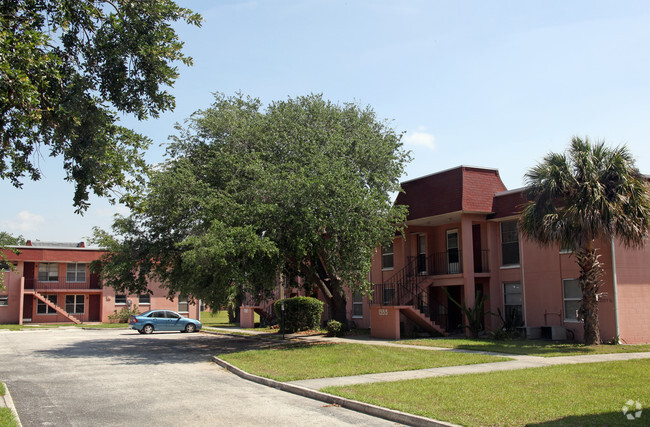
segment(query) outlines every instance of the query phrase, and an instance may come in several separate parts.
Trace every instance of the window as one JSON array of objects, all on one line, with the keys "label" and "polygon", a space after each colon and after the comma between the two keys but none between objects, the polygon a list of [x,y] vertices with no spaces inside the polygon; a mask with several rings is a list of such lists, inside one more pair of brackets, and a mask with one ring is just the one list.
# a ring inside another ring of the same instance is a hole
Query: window
[{"label": "window", "polygon": [[524,326],[523,309],[522,288],[519,282],[503,283],[504,293],[504,313],[506,321],[512,320],[516,326]]},{"label": "window", "polygon": [[39,263],[38,268],[38,280],[41,282],[58,282],[59,278],[58,276],[59,270],[58,263]]},{"label": "window", "polygon": [[189,312],[189,307],[188,298],[186,297],[179,296],[178,303],[178,311],[181,312]]},{"label": "window", "polygon": [[446,234],[447,260],[447,274],[456,274],[461,273],[460,264],[459,239],[458,230],[454,229],[455,230],[447,230]]},{"label": "window", "polygon": [[150,294],[142,294],[140,295],[139,296],[139,304],[142,305],[146,305],[150,304]]},{"label": "window", "polygon": [[354,292],[352,297],[353,307],[353,314],[352,312],[353,317],[363,317],[363,298],[360,292]]},{"label": "window", "polygon": [[86,282],[86,264],[82,263],[67,263],[66,280],[68,282]]},{"label": "window", "polygon": [[127,301],[126,295],[122,294],[116,294],[115,297],[115,305],[126,305]]},{"label": "window", "polygon": [[[37,301],[37,314],[56,314],[56,310],[48,305],[44,302],[39,299]],[[56,305],[58,304],[58,296],[55,294],[51,294],[43,296],[51,302]]]},{"label": "window", "polygon": [[502,255],[502,265],[518,265],[520,261],[519,258],[519,246],[518,237],[517,220],[513,221],[501,222],[501,233]]},{"label": "window", "polygon": [[166,311],[165,314],[166,314],[166,318],[177,319],[178,319],[181,317],[176,313],[168,311]]},{"label": "window", "polygon": [[394,252],[393,245],[392,242],[389,246],[383,247],[382,248],[382,269],[393,269],[394,267]]},{"label": "window", "polygon": [[0,306],[8,306],[8,295],[0,295]]},{"label": "window", "polygon": [[563,292],[564,314],[564,320],[571,322],[578,322],[578,311],[581,305],[582,296],[582,292],[580,288],[579,281],[576,279],[563,279]]},{"label": "window", "polygon": [[426,239],[425,235],[419,234],[417,237],[417,270],[419,274],[426,274],[427,270],[426,249]]},{"label": "window", "polygon": [[84,307],[84,302],[85,298],[84,295],[66,295],[65,300],[65,308],[67,313],[76,314],[82,314],[85,312]]}]

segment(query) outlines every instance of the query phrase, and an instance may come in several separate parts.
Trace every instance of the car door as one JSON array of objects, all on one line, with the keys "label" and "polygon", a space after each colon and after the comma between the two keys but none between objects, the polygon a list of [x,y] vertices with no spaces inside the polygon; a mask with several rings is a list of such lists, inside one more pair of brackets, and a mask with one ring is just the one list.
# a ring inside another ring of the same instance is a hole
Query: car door
[{"label": "car door", "polygon": [[168,318],[168,322],[169,330],[178,331],[179,331],[183,330],[185,325],[182,321],[182,317],[176,313],[175,312],[167,311],[166,313]]},{"label": "car door", "polygon": [[169,330],[169,326],[167,317],[165,311],[160,310],[153,313],[152,314],[152,318],[154,325],[155,330],[160,331],[167,331]]}]

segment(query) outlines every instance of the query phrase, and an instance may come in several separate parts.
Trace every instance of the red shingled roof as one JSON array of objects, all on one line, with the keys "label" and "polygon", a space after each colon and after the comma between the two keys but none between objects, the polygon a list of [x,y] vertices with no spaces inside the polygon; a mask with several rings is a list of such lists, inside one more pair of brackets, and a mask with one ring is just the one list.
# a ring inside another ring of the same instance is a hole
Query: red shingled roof
[{"label": "red shingled roof", "polygon": [[488,213],[493,212],[493,199],[495,193],[502,192],[507,189],[500,179],[498,170],[474,167],[460,166],[458,167],[402,183],[403,193],[399,193],[395,204],[404,204],[409,206],[409,220],[459,211],[483,212]]}]

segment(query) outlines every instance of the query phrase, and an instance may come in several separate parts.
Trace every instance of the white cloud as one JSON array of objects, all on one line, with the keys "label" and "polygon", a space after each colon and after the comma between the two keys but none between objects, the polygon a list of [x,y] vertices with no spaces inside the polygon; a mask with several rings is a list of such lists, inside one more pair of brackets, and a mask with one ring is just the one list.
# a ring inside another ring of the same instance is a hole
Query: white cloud
[{"label": "white cloud", "polygon": [[31,233],[39,230],[41,225],[46,222],[43,216],[29,212],[29,211],[24,210],[19,212],[14,219],[3,221],[0,226],[3,230],[10,232],[17,232],[21,234],[26,233]]},{"label": "white cloud", "polygon": [[418,130],[410,133],[407,133],[404,137],[405,143],[414,146],[424,147],[434,151],[435,147],[435,138],[433,134],[424,131],[427,129],[421,126]]}]

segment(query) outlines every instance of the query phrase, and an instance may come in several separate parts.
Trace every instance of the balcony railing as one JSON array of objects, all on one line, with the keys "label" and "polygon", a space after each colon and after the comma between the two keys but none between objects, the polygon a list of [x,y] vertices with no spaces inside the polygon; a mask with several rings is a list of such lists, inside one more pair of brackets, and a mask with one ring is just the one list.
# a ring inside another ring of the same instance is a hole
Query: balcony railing
[{"label": "balcony railing", "polygon": [[[409,262],[415,258],[417,263],[417,272],[421,275],[444,275],[459,274],[463,273],[462,251],[454,249],[443,252],[434,253],[427,257],[423,254],[416,257],[409,257]],[[476,250],[474,253],[474,273],[485,273],[489,272],[489,250]]]},{"label": "balcony railing", "polygon": [[66,290],[77,290],[98,289],[102,288],[97,275],[91,274],[86,282],[76,282],[68,281],[64,278],[60,278],[56,281],[40,281],[37,279],[25,279],[25,289],[44,290],[57,290],[61,289]]}]

